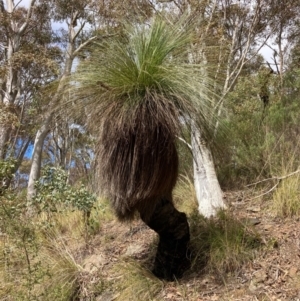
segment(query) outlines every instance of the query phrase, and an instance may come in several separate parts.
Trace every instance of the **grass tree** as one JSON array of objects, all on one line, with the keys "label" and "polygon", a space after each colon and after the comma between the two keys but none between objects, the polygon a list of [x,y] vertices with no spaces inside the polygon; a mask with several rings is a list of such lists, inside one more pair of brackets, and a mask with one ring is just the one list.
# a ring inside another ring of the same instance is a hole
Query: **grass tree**
[{"label": "grass tree", "polygon": [[96,172],[100,189],[111,201],[119,220],[132,220],[138,211],[142,220],[159,235],[159,242],[153,270],[154,274],[165,279],[179,278],[189,266],[188,247],[190,236],[186,214],[178,211],[173,205],[172,192],[177,180],[179,160],[177,150],[177,144],[182,128],[196,124],[197,128],[201,129],[202,138],[206,138],[209,133],[210,108],[208,79],[203,77],[200,64],[190,64],[188,59],[190,46],[193,40],[192,26],[181,20],[171,24],[157,17],[151,24],[126,28],[123,34],[115,36],[99,44],[95,43],[85,61],[80,64],[72,81],[74,85],[70,94],[77,113],[83,109],[88,116],[90,129],[97,133],[98,141],[96,150],[97,166]]}]

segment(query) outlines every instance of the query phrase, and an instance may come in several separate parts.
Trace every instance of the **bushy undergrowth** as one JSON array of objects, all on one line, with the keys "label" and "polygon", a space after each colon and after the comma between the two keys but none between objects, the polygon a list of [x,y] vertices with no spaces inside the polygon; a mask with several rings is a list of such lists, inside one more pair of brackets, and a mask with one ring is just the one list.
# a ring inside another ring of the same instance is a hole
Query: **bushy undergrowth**
[{"label": "bushy undergrowth", "polygon": [[[83,274],[82,263],[83,259],[82,252],[89,248],[89,242],[95,234],[100,233],[101,223],[110,219],[112,214],[106,200],[98,200],[83,187],[70,189],[65,180],[65,174],[52,169],[46,169],[46,172],[37,187],[37,195],[33,202],[28,204],[26,199],[6,188],[2,193],[0,203],[0,300],[6,301],[57,300],[62,301],[77,300],[83,294],[81,289]],[[28,205],[40,209],[28,217]],[[0,174],[1,178],[7,177],[8,172],[4,168]],[[98,278],[101,283],[100,274]]]},{"label": "bushy undergrowth", "polygon": [[260,97],[261,90],[261,78],[262,74],[254,76],[241,77],[235,87],[227,97],[227,112],[224,118],[228,132],[224,141],[224,136],[216,137],[223,146],[223,150],[221,156],[216,154],[216,161],[218,168],[218,174],[222,187],[230,189],[240,189],[246,184],[273,177],[282,175],[282,166],[283,162],[287,162],[293,153],[294,158],[293,163],[290,167],[291,171],[296,170],[300,164],[299,131],[299,113],[300,115],[299,96],[296,87],[298,86],[296,77],[291,77],[292,81],[284,80],[284,89],[290,93],[282,94],[283,88],[279,82],[278,76],[270,76],[268,80],[268,103],[263,103]]},{"label": "bushy undergrowth", "polygon": [[36,195],[32,200],[30,205],[36,208],[38,212],[58,212],[61,210],[69,210],[76,209],[83,212],[84,214],[89,215],[96,201],[96,197],[86,189],[85,185],[75,188],[67,183],[67,172],[61,169],[49,166],[46,166],[43,171],[43,174],[39,181],[35,184],[36,191]]},{"label": "bushy undergrowth", "polygon": [[[95,234],[99,233],[102,221],[109,219],[112,214],[106,204],[100,202],[97,208],[102,208],[102,210],[93,209],[90,215],[95,215],[99,220],[100,225],[93,229],[87,228],[81,212],[77,210],[54,213],[45,215],[34,216],[29,220],[22,214],[16,219],[6,219],[5,228],[2,227],[3,217],[3,212],[1,212],[0,261],[0,300],[21,300],[27,301],[35,300],[48,301],[57,300],[62,301],[77,300],[81,293],[82,278],[88,277],[83,271],[82,264],[84,259],[83,254],[89,247],[89,243]],[[97,278],[101,283],[101,274],[97,273]]]},{"label": "bushy undergrowth", "polygon": [[[46,210],[33,216],[30,220],[26,218],[26,203],[14,195],[7,193],[1,204],[1,233],[5,233],[0,240],[1,257],[0,280],[0,300],[41,300],[45,301],[56,300],[64,301],[75,300],[92,300],[105,291],[110,291],[117,300],[159,300],[164,283],[158,279],[141,263],[129,258],[120,258],[119,262],[114,265],[112,275],[116,275],[114,282],[108,282],[101,277],[101,271],[97,270],[95,274],[90,274],[84,268],[85,250],[89,249],[89,242],[93,235],[99,233],[102,222],[108,221],[113,217],[106,200],[102,200],[94,204],[89,217],[100,222],[94,229],[87,228],[81,211],[69,206],[64,207],[62,203],[54,212]],[[206,219],[198,215],[192,181],[186,176],[181,176],[174,194],[174,199],[179,210],[187,212],[191,228],[192,269],[187,274],[202,271],[217,273],[221,280],[228,272],[237,272],[245,262],[252,259],[259,244],[259,237],[249,226],[237,220],[228,212],[220,212],[216,219]]]}]

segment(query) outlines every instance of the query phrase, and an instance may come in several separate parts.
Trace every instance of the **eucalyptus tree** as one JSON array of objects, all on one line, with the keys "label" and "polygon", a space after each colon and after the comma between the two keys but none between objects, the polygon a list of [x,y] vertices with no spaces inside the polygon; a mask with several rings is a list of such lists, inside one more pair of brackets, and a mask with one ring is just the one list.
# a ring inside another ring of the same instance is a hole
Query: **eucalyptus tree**
[{"label": "eucalyptus tree", "polygon": [[202,76],[202,64],[190,64],[187,60],[191,45],[194,41],[192,26],[187,24],[182,20],[174,23],[168,23],[157,17],[152,23],[127,28],[123,34],[113,37],[102,43],[95,43],[88,58],[80,64],[74,75],[71,90],[71,103],[75,104],[74,115],[84,112],[89,118],[89,130],[97,136],[96,159],[96,170],[100,191],[110,199],[117,216],[121,220],[130,220],[134,218],[136,211],[147,225],[159,234],[160,239],[153,269],[155,275],[167,279],[181,276],[189,266],[188,245],[190,236],[188,222],[185,214],[177,211],[172,202],[172,191],[176,183],[178,172],[177,138],[181,133],[181,129],[194,123],[201,129],[202,137],[207,138],[210,134],[210,123],[211,117],[209,78]]},{"label": "eucalyptus tree", "polygon": [[85,28],[89,26],[93,21],[93,9],[94,2],[81,0],[73,1],[57,0],[59,1],[53,1],[54,6],[52,7],[53,17],[54,21],[64,22],[66,23],[67,29],[61,31],[64,33],[63,38],[60,42],[65,45],[62,66],[58,80],[51,100],[48,104],[48,109],[45,111],[43,120],[35,136],[31,167],[29,177],[27,194],[29,199],[33,197],[35,193],[34,183],[39,179],[41,167],[44,142],[51,128],[53,120],[55,109],[59,100],[63,97],[66,84],[76,58],[80,54],[82,49],[95,39],[98,36],[95,34],[89,35],[84,32]]},{"label": "eucalyptus tree", "polygon": [[[194,27],[195,33],[198,38],[193,44],[190,54],[189,60],[192,64],[200,61],[206,63],[201,72],[209,74],[214,78],[214,110],[219,117],[224,116],[226,100],[226,96],[234,87],[237,80],[247,65],[258,53],[261,48],[266,42],[271,35],[267,31],[265,13],[267,8],[264,2],[259,0],[249,1],[221,0],[208,0],[196,1],[185,0],[181,1],[161,1],[166,11],[172,10],[178,14],[187,14],[198,21]],[[190,147],[193,154],[194,176],[194,184],[197,198],[199,205],[199,212],[207,217],[214,216],[219,209],[225,208],[225,204],[222,191],[217,176],[211,148],[206,139],[203,139],[202,134],[198,127],[191,127],[191,143]],[[211,121],[215,127],[215,137],[220,129],[219,122],[220,118]]]},{"label": "eucalyptus tree", "polygon": [[[219,129],[219,123],[220,117],[225,113],[225,103],[227,94],[233,89],[239,77],[249,62],[256,57],[260,49],[266,42],[270,35],[265,33],[266,28],[265,19],[263,13],[265,6],[262,1],[258,0],[253,1],[216,0],[208,2],[203,10],[202,17],[202,30],[199,30],[200,42],[197,46],[198,56],[207,62],[208,70],[210,70],[215,81],[215,110],[218,117],[215,126],[215,136]],[[217,178],[212,155],[211,150],[208,145],[202,142],[201,135],[197,128],[192,134],[192,141],[200,141],[196,144],[192,143],[194,158],[194,173],[196,193],[199,204],[199,211],[206,216],[216,215],[215,214],[219,208],[225,207],[221,189]]]},{"label": "eucalyptus tree", "polygon": [[56,47],[52,45],[52,34],[48,7],[40,1],[33,0],[28,3],[27,7],[22,7],[22,0],[17,3],[11,0],[4,1],[0,1],[0,93],[1,112],[0,133],[0,159],[5,159],[9,156],[17,158],[16,170],[20,164],[28,146],[33,138],[33,131],[35,124],[36,116],[32,116],[37,103],[37,96],[40,90],[41,86],[55,79],[57,75],[60,52]]},{"label": "eucalyptus tree", "polygon": [[267,25],[271,34],[271,38],[270,43],[267,44],[269,48],[273,51],[270,61],[274,69],[279,76],[280,80],[280,85],[283,86],[284,74],[288,66],[288,58],[293,48],[298,41],[299,33],[300,11],[300,5],[299,1],[295,0],[277,1],[271,1],[267,0],[265,5],[268,6],[268,10],[266,10],[266,18],[268,18],[268,23]]}]

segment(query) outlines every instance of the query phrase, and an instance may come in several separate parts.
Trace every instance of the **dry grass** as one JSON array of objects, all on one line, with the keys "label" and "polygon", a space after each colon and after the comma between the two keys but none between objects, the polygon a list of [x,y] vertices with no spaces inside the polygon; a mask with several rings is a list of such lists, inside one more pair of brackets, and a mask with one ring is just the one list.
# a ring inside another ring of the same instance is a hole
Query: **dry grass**
[{"label": "dry grass", "polygon": [[157,278],[146,268],[139,263],[135,261],[128,258],[125,258],[116,265],[114,270],[117,271],[117,275],[119,275],[119,279],[117,282],[118,292],[116,300],[120,301],[129,300],[135,301],[146,300],[144,301],[156,300],[158,293],[162,290],[164,285],[162,281]]},{"label": "dry grass", "polygon": [[192,181],[188,176],[184,175],[180,175],[176,186],[174,190],[173,196],[174,202],[179,211],[185,212],[185,213],[189,215],[196,211],[198,206],[194,186]]},{"label": "dry grass", "polygon": [[77,294],[79,287],[79,282],[78,280],[82,267],[77,263],[80,262],[80,258],[76,258],[67,244],[66,239],[55,229],[50,229],[44,232],[44,237],[42,243],[42,248],[40,254],[41,258],[43,258],[43,265],[49,270],[49,277],[43,284],[41,288],[43,290],[44,300],[72,300]]},{"label": "dry grass", "polygon": [[92,211],[89,223],[85,220],[82,211],[66,211],[50,214],[41,214],[34,217],[29,221],[11,221],[9,234],[0,236],[0,301],[21,300],[66,301],[73,300],[77,296],[88,296],[84,287],[89,287],[90,293],[101,290],[102,283],[101,274],[93,275],[83,269],[82,264],[87,249],[92,238],[101,231],[102,223],[112,219],[112,213],[106,200],[100,200]]},{"label": "dry grass", "polygon": [[190,217],[191,235],[191,246],[193,254],[193,265],[192,269],[201,269],[206,272],[213,272],[222,279],[228,273],[233,273],[238,272],[242,265],[254,258],[256,249],[260,246],[260,239],[258,234],[248,225],[235,218],[230,212],[220,211],[219,212],[216,218],[207,219],[195,213]]},{"label": "dry grass", "polygon": [[[5,260],[1,257],[0,280],[0,301],[7,301],[18,300],[69,301],[74,299],[83,300],[95,300],[99,296],[109,295],[116,300],[197,300],[199,292],[203,289],[199,280],[202,271],[207,275],[213,275],[223,281],[229,273],[238,273],[242,265],[255,257],[255,249],[259,244],[259,239],[256,233],[247,225],[239,221],[228,212],[220,212],[218,218],[208,220],[198,215],[192,182],[186,177],[180,177],[174,194],[174,198],[177,208],[188,213],[191,230],[191,247],[193,264],[191,270],[187,272],[187,278],[194,274],[198,275],[188,282],[188,287],[185,280],[170,284],[160,281],[147,268],[150,264],[149,259],[154,257],[153,250],[148,238],[141,232],[132,238],[128,236],[126,226],[112,221],[113,216],[107,201],[101,200],[92,213],[92,217],[94,230],[87,228],[81,213],[76,211],[53,215],[52,219],[48,216],[41,216],[32,221],[35,230],[34,243],[28,250],[33,273],[29,274],[26,263],[26,255],[22,246],[17,244],[9,237],[1,237],[0,250],[3,255],[8,248],[12,253],[7,253]],[[133,245],[137,242],[141,247],[146,246],[143,251],[146,257],[132,256],[123,257],[129,239]],[[95,262],[92,269],[84,265],[95,251],[104,258],[102,263]],[[102,223],[111,223],[113,228],[106,228]],[[176,289],[175,296],[167,287],[172,287]],[[118,229],[124,231],[122,235],[115,235]],[[223,300],[237,300],[228,295]],[[114,237],[108,240],[102,238],[109,235]],[[9,270],[5,265],[9,260],[10,264]],[[195,287],[191,282],[195,280]]]},{"label": "dry grass", "polygon": [[300,215],[300,204],[299,200],[300,196],[300,175],[299,170],[298,153],[300,142],[299,138],[296,144],[291,148],[285,147],[285,145],[281,146],[284,149],[280,151],[281,160],[281,164],[279,165],[278,172],[280,173],[278,177],[274,179],[277,186],[275,191],[273,195],[273,199],[270,207],[276,216],[281,217],[291,217]]},{"label": "dry grass", "polygon": [[260,245],[260,240],[258,235],[249,224],[243,222],[236,218],[228,211],[220,211],[215,218],[207,219],[200,215],[198,211],[198,206],[192,181],[187,176],[181,176],[174,191],[174,200],[178,209],[187,213],[189,217],[189,221],[191,230],[191,242],[193,265],[193,269],[197,270],[202,269],[208,272],[213,271],[222,278],[226,273],[238,271],[243,264],[253,258],[255,254],[255,249]]},{"label": "dry grass", "polygon": [[273,201],[271,207],[276,216],[282,217],[286,217],[299,216],[300,214],[300,175],[298,174],[292,177],[282,180],[275,192],[273,196]]}]

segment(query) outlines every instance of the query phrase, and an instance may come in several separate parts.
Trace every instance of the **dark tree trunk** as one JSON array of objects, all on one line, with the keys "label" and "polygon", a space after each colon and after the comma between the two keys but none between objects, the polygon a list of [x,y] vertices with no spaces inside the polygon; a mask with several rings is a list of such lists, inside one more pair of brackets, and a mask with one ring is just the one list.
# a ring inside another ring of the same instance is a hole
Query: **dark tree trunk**
[{"label": "dark tree trunk", "polygon": [[159,242],[154,264],[153,273],[158,277],[167,280],[174,280],[180,278],[186,270],[190,267],[190,263],[188,246],[190,239],[189,226],[187,220],[186,214],[178,211],[174,206],[171,200],[167,198],[163,198],[158,201],[153,213],[149,219],[146,219],[141,215],[142,220],[159,235]]}]

